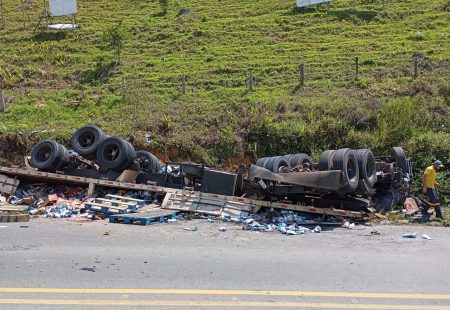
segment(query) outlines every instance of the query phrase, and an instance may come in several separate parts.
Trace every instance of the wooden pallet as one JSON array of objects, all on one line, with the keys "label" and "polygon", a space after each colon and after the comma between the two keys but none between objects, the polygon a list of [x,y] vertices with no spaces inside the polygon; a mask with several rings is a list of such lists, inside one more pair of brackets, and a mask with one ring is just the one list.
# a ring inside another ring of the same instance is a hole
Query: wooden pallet
[{"label": "wooden pallet", "polygon": [[125,214],[130,212],[130,210],[126,207],[122,207],[107,205],[91,202],[86,202],[84,207],[88,210],[103,213],[106,215],[119,213],[120,214]]},{"label": "wooden pallet", "polygon": [[30,218],[29,214],[0,214],[0,222],[28,222]]},{"label": "wooden pallet", "polygon": [[143,213],[125,214],[109,215],[109,223],[115,223],[130,224],[145,225],[143,226],[159,223],[165,222],[165,218],[166,219],[170,218],[175,220],[177,211],[172,211],[157,209],[158,210],[148,211]]},{"label": "wooden pallet", "polygon": [[132,197],[123,196],[108,194],[107,196],[106,194],[106,199],[108,199],[116,201],[120,201],[124,203],[134,204],[137,205],[141,205],[141,206],[145,205],[145,201],[141,199],[131,198]]},{"label": "wooden pallet", "polygon": [[124,214],[137,212],[138,208],[145,206],[145,202],[144,200],[132,198],[124,196],[112,195],[106,195],[106,198],[92,198],[88,200],[85,204],[86,209],[98,212],[104,213],[105,215],[118,214]]},{"label": "wooden pallet", "polygon": [[0,174],[0,193],[4,193],[8,195],[13,195],[15,192],[19,184],[19,180],[18,180],[15,178],[10,178],[6,176]]},{"label": "wooden pallet", "polygon": [[226,196],[208,194],[184,190],[181,190],[175,193],[167,193],[162,204],[162,208],[187,212],[191,212],[210,215],[219,216],[225,211],[223,210],[236,211],[232,213],[240,214],[242,212],[253,212],[253,206],[244,203],[231,200],[224,198]]},{"label": "wooden pallet", "polygon": [[260,201],[251,199],[196,192],[192,192],[185,190],[179,190],[174,193],[167,193],[162,203],[161,207],[166,209],[197,213],[218,216],[222,214],[226,215],[237,216],[242,212],[251,213],[257,213],[261,207],[266,207],[276,209],[288,210],[300,212],[357,218],[364,218],[364,213],[360,212],[350,211],[331,208],[323,208],[308,206],[265,201]]},{"label": "wooden pallet", "polygon": [[95,202],[99,204],[105,204],[113,206],[122,207],[130,209],[135,209],[137,208],[137,204],[134,202],[127,202],[119,200],[102,198],[94,198]]},{"label": "wooden pallet", "polygon": [[4,205],[0,205],[0,211],[3,212],[24,212],[28,211],[29,207],[27,206],[21,205],[17,205],[8,204]]}]

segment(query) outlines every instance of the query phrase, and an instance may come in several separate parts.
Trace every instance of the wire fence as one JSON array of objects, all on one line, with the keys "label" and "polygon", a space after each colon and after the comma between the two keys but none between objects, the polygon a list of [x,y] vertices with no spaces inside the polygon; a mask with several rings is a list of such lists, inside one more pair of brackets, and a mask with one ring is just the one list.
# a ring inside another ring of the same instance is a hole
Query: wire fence
[{"label": "wire fence", "polygon": [[408,58],[404,55],[380,62],[374,61],[370,58],[356,57],[342,57],[338,61],[328,62],[305,62],[269,65],[265,64],[243,67],[222,65],[218,68],[191,70],[177,68],[177,71],[160,69],[150,73],[142,72],[136,76],[142,80],[145,86],[155,90],[175,90],[183,93],[222,88],[245,88],[250,91],[259,89],[296,88],[310,86],[344,86],[356,83],[364,84],[371,80],[381,81],[385,77],[402,79],[408,77],[411,81],[418,78],[423,74],[448,75],[450,71],[450,63],[429,60],[423,53],[411,53]]}]

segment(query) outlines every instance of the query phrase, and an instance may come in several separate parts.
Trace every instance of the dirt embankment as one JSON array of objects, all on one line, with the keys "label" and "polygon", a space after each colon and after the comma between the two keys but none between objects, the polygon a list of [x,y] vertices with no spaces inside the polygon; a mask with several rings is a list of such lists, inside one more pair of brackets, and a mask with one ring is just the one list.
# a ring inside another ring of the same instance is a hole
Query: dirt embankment
[{"label": "dirt embankment", "polygon": [[32,148],[37,141],[34,137],[25,136],[18,133],[9,133],[0,135],[0,165],[16,165],[23,166],[24,162],[23,157],[30,154]]},{"label": "dirt embankment", "polygon": [[[0,165],[9,166],[13,165],[24,166],[24,157],[30,155],[32,148],[43,138],[15,133],[0,134]],[[151,152],[163,162],[193,162],[202,163],[201,159],[188,155],[186,151],[174,148],[171,148],[167,150],[160,150],[149,147],[149,145],[139,140],[137,140],[132,143],[136,150],[147,150]],[[231,172],[235,171],[240,164],[249,164],[254,163],[251,154],[246,154],[243,156],[236,156],[232,158],[224,160],[220,165],[222,169]],[[65,146],[68,143],[64,143]]]}]

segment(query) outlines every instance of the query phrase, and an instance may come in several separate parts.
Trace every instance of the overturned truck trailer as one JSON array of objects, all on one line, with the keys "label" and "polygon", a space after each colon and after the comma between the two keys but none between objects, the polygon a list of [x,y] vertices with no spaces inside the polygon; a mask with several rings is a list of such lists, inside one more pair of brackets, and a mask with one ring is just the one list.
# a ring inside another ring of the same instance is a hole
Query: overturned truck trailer
[{"label": "overturned truck trailer", "polygon": [[233,173],[217,170],[198,163],[175,163],[167,162],[163,165],[156,156],[144,150],[136,151],[131,142],[124,138],[107,136],[96,126],[85,126],[76,131],[71,140],[71,151],[52,140],[43,140],[34,147],[28,162],[30,168],[42,171],[62,173],[66,175],[113,181],[119,180],[124,171],[133,172],[133,180],[139,184],[148,184],[166,188],[181,189],[190,188],[194,191],[219,195],[243,197],[264,201],[304,205],[320,208],[334,208],[360,212],[387,211],[394,205],[403,201],[410,189],[410,182],[412,178],[412,169],[411,162],[400,147],[392,147],[390,156],[375,157],[370,149],[355,150],[348,148],[323,151],[317,164],[307,154],[301,153],[260,158],[250,167],[241,166]]},{"label": "overturned truck trailer", "polygon": [[265,199],[286,199],[295,203],[305,203],[323,208],[332,206],[350,210],[362,210],[369,211],[370,207],[380,211],[388,211],[395,205],[403,202],[410,190],[410,182],[412,178],[412,167],[410,159],[406,158],[404,151],[399,147],[392,147],[390,156],[382,157],[375,157],[369,149],[354,150],[347,148],[336,150],[326,150],[321,154],[319,163],[313,163],[308,155],[304,154],[287,155],[261,159],[249,168],[248,180],[252,180],[247,187],[253,188],[258,192],[263,194]]}]

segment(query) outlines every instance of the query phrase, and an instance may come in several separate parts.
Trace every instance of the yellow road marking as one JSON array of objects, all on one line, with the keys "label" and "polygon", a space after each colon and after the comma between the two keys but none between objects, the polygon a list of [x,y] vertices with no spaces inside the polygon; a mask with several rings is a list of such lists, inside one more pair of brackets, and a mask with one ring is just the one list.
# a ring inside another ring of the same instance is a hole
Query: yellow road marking
[{"label": "yellow road marking", "polygon": [[374,309],[379,310],[383,309],[398,310],[409,310],[422,309],[433,310],[449,310],[450,306],[424,305],[402,305],[380,304],[348,304],[330,303],[274,302],[255,302],[233,301],[172,301],[138,300],[133,301],[131,300],[60,300],[38,299],[0,299],[0,304],[57,305],[78,305],[123,306],[185,306],[220,307],[278,307],[301,308],[315,308],[338,309]]},{"label": "yellow road marking", "polygon": [[258,290],[217,290],[173,289],[106,289],[84,288],[14,288],[0,287],[0,293],[50,293],[73,294],[159,294],[163,295],[167,294],[180,295],[243,295],[266,296],[286,296],[309,297],[335,297],[358,298],[372,298],[395,299],[442,299],[446,300],[450,299],[450,294],[416,294],[394,293],[368,293],[346,292],[324,292],[302,291],[280,291]]}]

